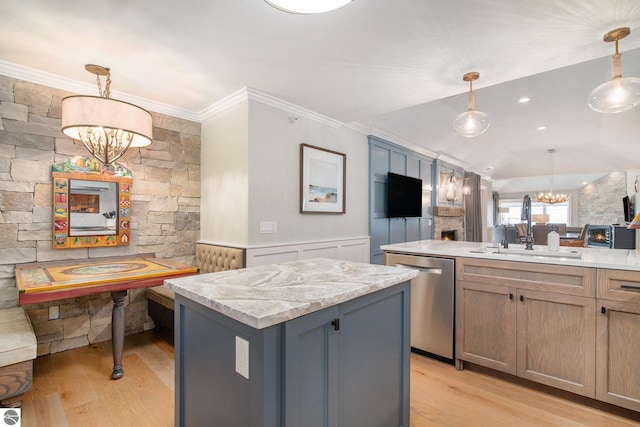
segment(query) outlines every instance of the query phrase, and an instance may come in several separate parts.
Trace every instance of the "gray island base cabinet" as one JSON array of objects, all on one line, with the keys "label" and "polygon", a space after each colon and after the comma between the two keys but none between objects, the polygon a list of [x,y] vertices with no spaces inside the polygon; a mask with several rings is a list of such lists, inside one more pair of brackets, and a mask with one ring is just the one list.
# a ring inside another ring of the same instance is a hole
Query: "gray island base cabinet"
[{"label": "gray island base cabinet", "polygon": [[[293,427],[337,426],[352,427],[409,427],[410,281],[399,283],[296,318],[262,328],[255,328],[176,293],[176,327],[175,331],[176,367],[176,426]],[[238,339],[248,342],[248,370],[243,364],[244,350],[236,348]]]}]

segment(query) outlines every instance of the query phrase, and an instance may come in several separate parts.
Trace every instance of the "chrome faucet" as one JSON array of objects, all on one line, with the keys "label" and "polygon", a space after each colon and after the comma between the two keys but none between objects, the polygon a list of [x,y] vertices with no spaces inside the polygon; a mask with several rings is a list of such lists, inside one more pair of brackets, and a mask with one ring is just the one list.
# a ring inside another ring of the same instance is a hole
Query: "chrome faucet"
[{"label": "chrome faucet", "polygon": [[532,226],[531,199],[529,195],[525,195],[523,198],[523,202],[521,214],[521,220],[527,220],[527,234],[525,242],[525,250],[533,250],[533,243],[534,243],[532,235]]}]

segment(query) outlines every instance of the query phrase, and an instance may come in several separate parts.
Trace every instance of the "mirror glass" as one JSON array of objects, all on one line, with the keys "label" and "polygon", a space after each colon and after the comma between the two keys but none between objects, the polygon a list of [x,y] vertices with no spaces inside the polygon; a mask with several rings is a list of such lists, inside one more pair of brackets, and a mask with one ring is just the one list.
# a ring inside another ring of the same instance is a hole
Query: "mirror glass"
[{"label": "mirror glass", "polygon": [[97,160],[79,156],[53,165],[52,169],[53,183],[53,248],[74,248],[129,245],[130,236],[129,231],[130,215],[130,193],[132,177],[129,170],[116,163],[107,166],[100,164]]},{"label": "mirror glass", "polygon": [[117,183],[111,182],[71,179],[69,183],[69,236],[84,236],[97,234],[108,235],[115,235],[117,230]]}]

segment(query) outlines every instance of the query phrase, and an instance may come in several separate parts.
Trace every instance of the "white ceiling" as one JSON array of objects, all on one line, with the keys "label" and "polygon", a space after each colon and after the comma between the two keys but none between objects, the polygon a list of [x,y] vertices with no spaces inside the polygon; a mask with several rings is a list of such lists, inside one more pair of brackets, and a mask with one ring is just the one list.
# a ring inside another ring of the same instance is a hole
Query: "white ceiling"
[{"label": "white ceiling", "polygon": [[[283,100],[434,155],[441,155],[468,170],[492,177],[497,188],[516,192],[514,181],[547,186],[551,172],[549,148],[554,148],[554,189],[574,189],[583,181],[613,171],[640,169],[640,108],[614,115],[602,115],[590,110],[585,101],[591,89],[610,78],[613,45],[602,41],[605,32],[623,26],[631,27],[631,35],[620,42],[624,76],[640,77],[640,0],[357,0],[336,11],[318,15],[285,14],[261,0],[104,0],[96,3],[83,0],[1,0],[0,5],[0,73],[29,79],[30,74],[46,72],[51,86],[67,88],[76,83],[79,93],[97,94],[94,77],[84,70],[84,64],[93,63],[111,67],[113,97],[136,99],[140,105],[158,111],[158,105],[180,117],[198,119],[209,106],[247,86]],[[480,71],[480,78],[474,85],[477,109],[489,113],[493,124],[485,134],[471,140],[454,135],[450,126],[455,116],[466,109],[468,85],[461,77],[467,71]],[[521,96],[532,98],[528,104],[517,103]]]}]

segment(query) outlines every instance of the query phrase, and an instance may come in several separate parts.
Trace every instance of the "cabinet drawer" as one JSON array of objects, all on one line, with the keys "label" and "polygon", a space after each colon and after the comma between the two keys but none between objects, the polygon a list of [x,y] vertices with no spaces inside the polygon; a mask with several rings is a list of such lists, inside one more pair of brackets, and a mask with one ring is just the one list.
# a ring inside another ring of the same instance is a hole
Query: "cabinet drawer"
[{"label": "cabinet drawer", "polygon": [[506,261],[471,258],[457,258],[456,267],[456,279],[465,281],[509,286],[523,289],[544,291],[576,296],[595,297],[596,293],[596,269],[592,268],[525,262]]},{"label": "cabinet drawer", "polygon": [[640,303],[640,272],[635,271],[604,269],[598,269],[598,298],[610,300],[623,301],[627,302]]}]

